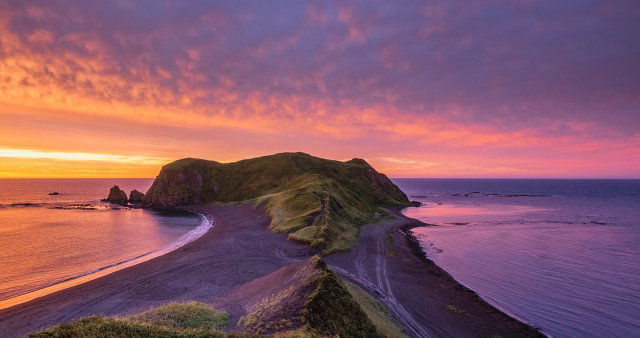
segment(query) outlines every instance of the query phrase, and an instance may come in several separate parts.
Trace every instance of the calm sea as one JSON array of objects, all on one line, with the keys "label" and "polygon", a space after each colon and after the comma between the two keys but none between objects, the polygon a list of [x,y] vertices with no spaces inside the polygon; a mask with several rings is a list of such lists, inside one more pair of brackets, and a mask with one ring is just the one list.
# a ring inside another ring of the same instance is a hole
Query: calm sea
[{"label": "calm sea", "polygon": [[414,200],[425,203],[424,207],[404,209],[406,215],[437,226],[413,229],[428,257],[482,297],[507,312],[543,330],[546,334],[557,337],[640,337],[640,180],[518,180],[476,179],[393,179],[395,183]]},{"label": "calm sea", "polygon": [[[99,201],[108,195],[109,188],[116,184],[128,193],[134,189],[144,192],[151,186],[153,179],[0,179],[0,301],[18,296],[62,282],[70,280],[136,259],[140,259],[178,245],[198,235],[207,222],[200,215],[187,213],[161,213],[147,210],[124,208]],[[48,195],[56,191],[60,195]]]}]

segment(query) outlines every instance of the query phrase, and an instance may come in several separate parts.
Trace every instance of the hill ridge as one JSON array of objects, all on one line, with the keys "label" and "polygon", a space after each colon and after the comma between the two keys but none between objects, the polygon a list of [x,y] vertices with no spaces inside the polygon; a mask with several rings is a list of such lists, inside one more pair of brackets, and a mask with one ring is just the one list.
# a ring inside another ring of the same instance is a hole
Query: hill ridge
[{"label": "hill ridge", "polygon": [[410,204],[407,196],[385,175],[378,172],[364,160],[356,158],[344,162],[319,158],[300,152],[282,153],[227,163],[194,158],[180,159],[164,166],[144,197],[143,206],[158,209],[167,209],[202,203],[220,203],[247,202],[266,206],[266,211],[273,218],[270,227],[273,231],[290,233],[288,238],[307,243],[328,253],[349,249],[357,239],[359,226],[374,220],[375,214],[386,214],[380,208],[394,206],[404,206]]}]

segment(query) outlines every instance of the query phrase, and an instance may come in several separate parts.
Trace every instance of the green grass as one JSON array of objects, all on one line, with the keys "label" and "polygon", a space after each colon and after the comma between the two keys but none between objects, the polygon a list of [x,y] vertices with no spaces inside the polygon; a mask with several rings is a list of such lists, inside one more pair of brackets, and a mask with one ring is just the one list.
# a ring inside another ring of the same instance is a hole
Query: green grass
[{"label": "green grass", "polygon": [[31,334],[28,336],[34,338],[49,337],[175,337],[249,337],[253,335],[234,334],[230,335],[220,331],[228,324],[228,313],[220,312],[202,303],[191,302],[189,303],[175,303],[162,306],[126,318],[111,318],[94,316],[83,318],[67,324],[58,325],[43,331]]},{"label": "green grass", "polygon": [[353,284],[343,280],[346,287],[349,292],[358,303],[380,333],[384,336],[390,338],[403,338],[407,337],[402,331],[402,327],[393,319],[389,311],[382,303],[375,299],[359,287]]},{"label": "green grass", "polygon": [[196,302],[190,302],[188,303],[173,303],[158,307],[152,309],[129,317],[132,320],[153,325],[181,329],[212,329],[221,330],[226,327],[230,316],[226,312],[221,312],[205,304]]},{"label": "green grass", "polygon": [[29,334],[29,338],[55,337],[94,337],[99,338],[106,337],[226,337],[225,333],[215,330],[191,329],[184,329],[180,330],[162,326],[158,326],[130,320],[92,316],[75,321],[69,324],[63,324],[40,332]]},{"label": "green grass", "polygon": [[278,335],[296,337],[333,336],[348,337],[382,337],[382,335],[361,305],[355,298],[341,279],[335,275],[317,255],[308,260],[304,266],[297,270],[290,285],[283,285],[279,292],[266,297],[253,306],[250,313],[240,319],[238,324],[243,326],[251,332],[260,333],[271,333],[275,331],[286,331]]},{"label": "green grass", "polygon": [[390,214],[385,208],[379,207],[377,207],[375,212],[374,217],[366,222],[369,223],[377,223],[385,221],[391,219],[395,219],[395,217]]},{"label": "green grass", "polygon": [[366,313],[347,289],[343,281],[327,268],[326,264],[321,260],[317,260],[317,267],[323,271],[313,282],[317,282],[317,287],[305,303],[302,311],[304,320],[311,329],[319,334],[330,336],[367,337],[383,337]]},{"label": "green grass", "polygon": [[393,236],[390,231],[391,230],[387,230],[385,235],[385,239],[387,246],[387,250],[386,248],[385,254],[390,257],[398,257],[398,253],[395,250],[395,245],[394,241]]},{"label": "green grass", "polygon": [[[195,203],[220,203],[247,202],[265,206],[267,212],[272,218],[270,226],[273,231],[289,233],[289,238],[320,248],[326,253],[349,250],[357,240],[360,226],[368,222],[387,219],[390,215],[382,207],[410,204],[406,195],[384,175],[377,172],[364,160],[356,159],[344,162],[322,159],[302,153],[283,153],[225,164],[212,161],[189,158],[176,161],[164,166],[160,174],[145,196],[145,206],[174,206]],[[376,211],[380,217],[375,219]]]},{"label": "green grass", "polygon": [[447,309],[450,311],[454,312],[461,315],[469,315],[469,314],[466,310],[457,308],[455,306],[451,305],[447,305]]}]

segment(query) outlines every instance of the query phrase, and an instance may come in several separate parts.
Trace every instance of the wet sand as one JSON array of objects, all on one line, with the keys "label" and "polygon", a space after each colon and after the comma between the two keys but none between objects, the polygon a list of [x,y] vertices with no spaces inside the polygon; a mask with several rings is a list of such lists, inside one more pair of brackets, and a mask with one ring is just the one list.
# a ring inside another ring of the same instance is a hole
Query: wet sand
[{"label": "wet sand", "polygon": [[[201,206],[189,208],[214,220],[214,227],[200,238],[170,253],[82,284],[0,311],[0,337],[17,337],[58,324],[91,315],[123,316],[139,312],[168,302],[193,300],[220,306],[224,295],[244,284],[269,274],[289,264],[308,258],[318,252],[306,246],[286,240],[286,235],[272,233],[268,230],[269,218],[261,208],[256,209],[246,206]],[[411,336],[466,337],[492,336],[497,333],[504,337],[536,335],[537,332],[500,312],[460,285],[435,265],[419,255],[402,228],[421,224],[398,213],[395,219],[377,224],[367,225],[362,228],[360,241],[351,252],[334,254],[323,258],[342,276],[359,285],[386,304]],[[231,312],[231,327],[239,317],[244,315],[242,307],[226,304],[219,309]]]}]

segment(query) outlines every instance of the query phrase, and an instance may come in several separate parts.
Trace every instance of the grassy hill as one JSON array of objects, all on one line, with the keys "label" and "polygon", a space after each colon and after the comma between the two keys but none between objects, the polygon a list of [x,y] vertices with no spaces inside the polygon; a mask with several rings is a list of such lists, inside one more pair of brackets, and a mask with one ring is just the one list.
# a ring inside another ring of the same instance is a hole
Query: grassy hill
[{"label": "grassy hill", "polygon": [[264,205],[272,220],[270,227],[274,231],[289,233],[289,238],[307,243],[320,248],[326,253],[349,249],[357,239],[359,226],[373,220],[377,212],[385,213],[379,208],[409,204],[407,196],[384,175],[378,172],[362,159],[355,159],[344,162],[322,159],[302,153],[281,153],[268,156],[227,163],[188,158],[176,161],[165,165],[144,198],[143,206],[160,209],[165,209],[201,203],[251,202],[257,205]]}]

